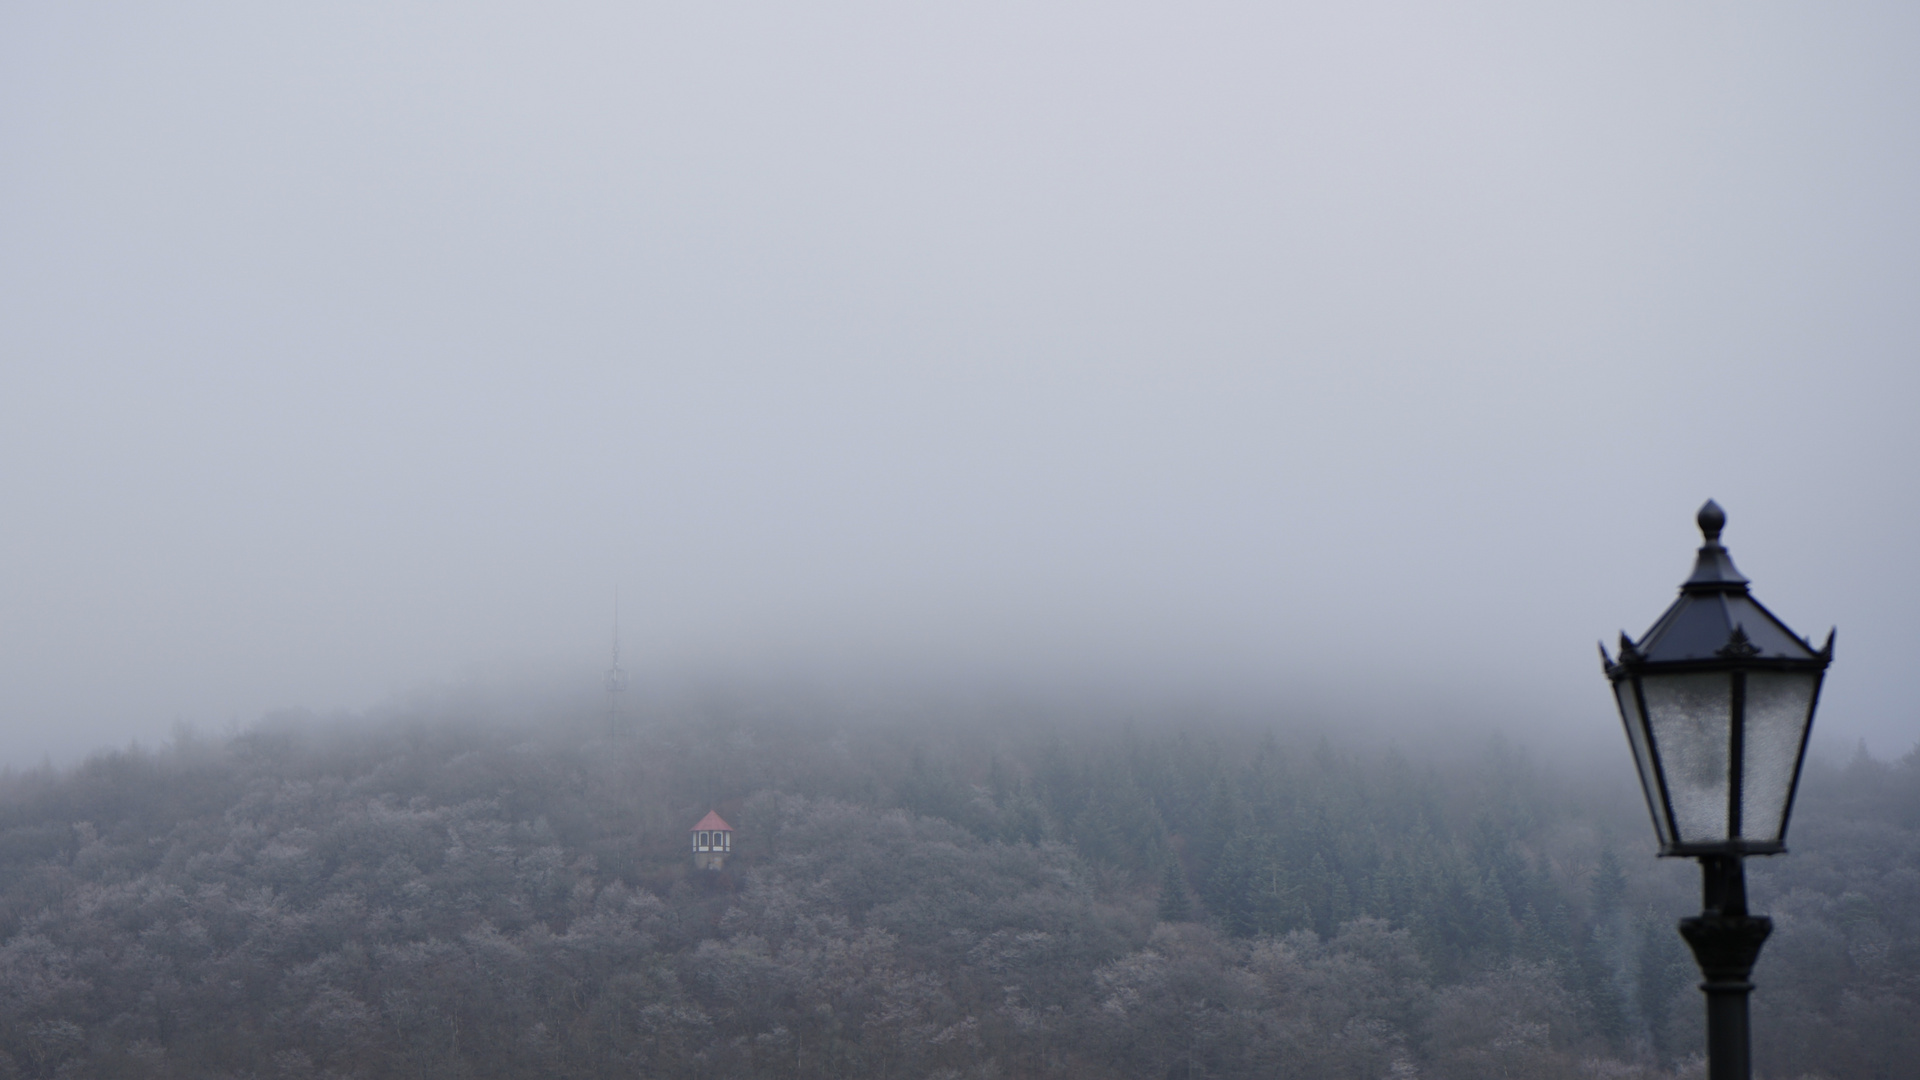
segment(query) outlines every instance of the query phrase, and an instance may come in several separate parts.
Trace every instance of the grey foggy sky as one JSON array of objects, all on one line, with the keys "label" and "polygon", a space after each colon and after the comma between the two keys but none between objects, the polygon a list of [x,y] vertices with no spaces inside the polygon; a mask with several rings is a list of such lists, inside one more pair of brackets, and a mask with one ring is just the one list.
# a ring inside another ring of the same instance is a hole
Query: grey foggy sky
[{"label": "grey foggy sky", "polygon": [[362,707],[412,687],[501,671],[577,673],[589,687],[604,664],[610,591],[624,594],[627,661],[642,683],[705,673],[1170,686],[1396,715],[1479,715],[1534,739],[1616,729],[1593,642],[1651,624],[1691,565],[1694,508],[1710,495],[1729,509],[1728,544],[1762,600],[1803,634],[1842,631],[1820,728],[1898,754],[1920,737],[1913,682],[1920,237],[1920,9],[1900,3],[1318,4],[760,4],[7,4],[0,26],[0,758],[17,764],[286,707]]}]

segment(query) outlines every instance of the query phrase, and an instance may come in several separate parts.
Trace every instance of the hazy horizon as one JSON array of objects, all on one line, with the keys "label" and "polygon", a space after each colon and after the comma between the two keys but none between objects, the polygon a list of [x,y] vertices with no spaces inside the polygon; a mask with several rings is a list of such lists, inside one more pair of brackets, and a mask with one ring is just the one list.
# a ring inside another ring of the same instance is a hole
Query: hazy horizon
[{"label": "hazy horizon", "polygon": [[1092,693],[1506,729],[1537,745],[1620,739],[1593,643],[1651,625],[1690,568],[1702,500],[1727,508],[1726,542],[1760,600],[1804,636],[1840,630],[1816,736],[1898,755],[1920,740],[1901,661],[1920,641],[1902,601],[1920,591],[1914,561],[1920,203],[1920,12],[1892,3],[1833,8],[1719,3],[1552,12],[1517,3],[1018,7],[479,5],[76,9],[20,3],[0,16],[0,764],[164,738],[176,718],[213,730],[283,708],[367,710],[425,687],[581,678],[595,694],[620,591],[623,659],[639,687],[775,680],[828,687]]}]

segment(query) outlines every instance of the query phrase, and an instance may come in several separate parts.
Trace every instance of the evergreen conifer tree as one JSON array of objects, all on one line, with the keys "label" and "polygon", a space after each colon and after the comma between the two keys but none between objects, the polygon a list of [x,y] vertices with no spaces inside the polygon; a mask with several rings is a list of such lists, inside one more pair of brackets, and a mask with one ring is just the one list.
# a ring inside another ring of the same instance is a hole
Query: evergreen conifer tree
[{"label": "evergreen conifer tree", "polygon": [[1191,921],[1193,914],[1192,905],[1188,895],[1187,884],[1184,873],[1177,858],[1168,858],[1165,868],[1158,908],[1158,916],[1161,921],[1175,923]]}]

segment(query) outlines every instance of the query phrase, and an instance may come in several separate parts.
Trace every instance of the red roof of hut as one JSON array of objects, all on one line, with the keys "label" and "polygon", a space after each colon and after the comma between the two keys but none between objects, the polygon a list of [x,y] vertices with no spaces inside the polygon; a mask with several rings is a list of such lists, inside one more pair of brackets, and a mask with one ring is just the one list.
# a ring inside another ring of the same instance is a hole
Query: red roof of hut
[{"label": "red roof of hut", "polygon": [[695,825],[689,831],[702,831],[715,830],[732,832],[732,829],[716,812],[711,811]]}]

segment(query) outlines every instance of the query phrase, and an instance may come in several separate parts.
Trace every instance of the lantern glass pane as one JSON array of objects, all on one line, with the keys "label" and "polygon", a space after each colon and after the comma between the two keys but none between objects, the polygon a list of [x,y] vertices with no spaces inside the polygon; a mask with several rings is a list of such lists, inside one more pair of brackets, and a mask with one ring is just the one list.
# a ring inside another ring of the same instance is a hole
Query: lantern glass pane
[{"label": "lantern glass pane", "polygon": [[1643,691],[1653,740],[1673,811],[1680,844],[1716,843],[1727,840],[1730,780],[1731,676],[1728,672],[1642,676]]},{"label": "lantern glass pane", "polygon": [[1747,837],[1758,840],[1778,840],[1782,831],[1794,774],[1810,714],[1817,673],[1800,672],[1752,672],[1747,675],[1743,747],[1742,830]]},{"label": "lantern glass pane", "polygon": [[1614,684],[1617,698],[1643,788],[1660,842],[1664,845],[1672,844],[1672,839],[1662,805],[1662,797],[1647,744],[1645,728],[1636,699],[1633,679],[1621,679]]}]

